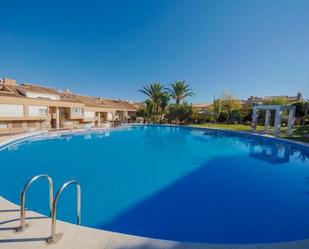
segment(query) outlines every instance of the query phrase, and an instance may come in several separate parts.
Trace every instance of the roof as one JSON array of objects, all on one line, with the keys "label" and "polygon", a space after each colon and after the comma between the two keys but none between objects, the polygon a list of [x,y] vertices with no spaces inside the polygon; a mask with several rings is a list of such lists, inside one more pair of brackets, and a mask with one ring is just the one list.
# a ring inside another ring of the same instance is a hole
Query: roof
[{"label": "roof", "polygon": [[212,104],[206,103],[195,103],[197,104],[192,104],[192,107],[195,108],[205,108],[211,105]]},{"label": "roof", "polygon": [[131,104],[128,102],[123,100],[119,100],[105,99],[101,98],[101,100],[108,105],[114,108],[115,109],[123,109],[136,110],[138,109],[135,105]]},{"label": "roof", "polygon": [[52,88],[46,87],[30,84],[29,84],[24,83],[19,86],[24,88],[21,88],[25,91],[30,92],[42,93],[46,94],[59,95],[58,91],[56,89]]},{"label": "roof", "polygon": [[75,99],[79,101],[84,104],[85,104],[86,107],[108,108],[113,109],[120,109],[137,110],[138,108],[134,105],[129,103],[129,102],[122,100],[116,100],[99,97],[86,96],[73,93],[62,93],[67,96]]},{"label": "roof", "polygon": [[0,83],[0,96],[7,96],[12,97],[27,98],[26,95],[27,92],[33,92],[38,93],[55,95],[59,96],[59,101],[68,102],[81,103],[88,107],[108,108],[113,109],[120,109],[135,110],[139,109],[133,104],[130,104],[128,101],[120,100],[107,99],[103,98],[89,96],[85,96],[69,92],[65,92],[52,88],[46,87],[30,84],[12,85]]},{"label": "roof", "polygon": [[67,102],[82,103],[82,102],[75,98],[72,98],[57,90],[52,88],[45,87],[27,84],[15,85],[11,85],[3,84],[4,83],[0,84],[0,96],[14,97],[23,98],[27,98],[26,95],[27,92],[32,92],[46,94],[50,94],[59,96],[59,101]]},{"label": "roof", "polygon": [[146,103],[144,102],[130,102],[130,104],[134,105],[137,109],[142,108],[146,106]]},{"label": "roof", "polygon": [[86,105],[84,106],[91,107],[108,107],[108,105],[101,100],[95,97],[79,95],[75,94],[70,93],[72,94],[66,94],[69,96],[73,96],[80,101]]},{"label": "roof", "polygon": [[36,85],[28,84],[23,84],[19,85],[22,86],[27,90],[25,91],[31,92],[47,94],[58,95],[59,97],[59,101],[70,102],[79,103],[83,103],[83,102],[73,96],[71,95],[73,94],[68,94],[66,93],[53,88],[45,87]]},{"label": "roof", "polygon": [[12,87],[2,84],[0,86],[0,96],[18,96],[20,94],[15,87]]}]

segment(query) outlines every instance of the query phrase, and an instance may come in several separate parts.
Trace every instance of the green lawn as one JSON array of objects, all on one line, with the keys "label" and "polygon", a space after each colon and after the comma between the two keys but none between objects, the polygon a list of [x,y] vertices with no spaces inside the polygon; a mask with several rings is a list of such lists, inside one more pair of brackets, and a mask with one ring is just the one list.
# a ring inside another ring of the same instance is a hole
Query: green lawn
[{"label": "green lawn", "polygon": [[[307,126],[298,126],[294,127],[293,132],[291,135],[289,135],[285,133],[282,133],[281,132],[280,137],[290,139],[299,141],[309,143],[309,135],[308,137],[309,131],[309,125],[305,125]],[[305,136],[306,135],[308,136]]]},{"label": "green lawn", "polygon": [[[289,139],[295,140],[303,142],[309,143],[309,137],[304,136],[307,134],[308,136],[309,132],[309,126],[307,125],[305,126],[295,126],[291,135],[286,134],[287,127],[283,127],[279,130],[281,130],[279,137]],[[221,129],[233,130],[242,131],[246,131],[251,132],[251,126],[247,125],[237,124],[232,124],[226,125],[228,124],[222,124],[207,123],[199,125],[193,124],[189,126],[198,127],[214,128]],[[264,126],[258,126],[256,131],[262,131],[264,130]],[[272,134],[271,131],[273,131],[273,128],[270,128],[270,134]]]}]

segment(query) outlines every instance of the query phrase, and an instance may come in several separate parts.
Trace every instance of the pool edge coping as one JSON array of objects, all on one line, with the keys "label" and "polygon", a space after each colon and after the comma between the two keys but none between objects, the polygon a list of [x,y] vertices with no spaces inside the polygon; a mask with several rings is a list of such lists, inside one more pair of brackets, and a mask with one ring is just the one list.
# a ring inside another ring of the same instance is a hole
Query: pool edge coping
[{"label": "pool edge coping", "polygon": [[[104,249],[118,249],[122,248],[133,249],[130,245],[131,244],[141,243],[136,248],[145,249],[156,249],[154,248],[163,249],[203,249],[228,249],[226,248],[240,249],[301,249],[309,247],[309,239],[300,240],[284,242],[266,243],[237,244],[209,243],[187,242],[168,240],[139,236],[115,232],[83,226],[80,226],[63,221],[57,219],[57,231],[70,230],[69,232],[76,236],[79,236],[84,242],[93,238],[97,239],[107,237],[105,242],[106,244]],[[15,208],[20,206],[1,196],[0,197],[0,208],[3,206]],[[37,212],[28,210],[26,212],[33,214],[30,216],[37,215],[40,217],[47,217]],[[26,247],[31,244],[27,242],[24,244],[19,242],[17,244],[22,246],[19,248],[34,248],[32,247]],[[40,222],[38,229],[44,226],[44,228],[49,225],[44,224],[44,220]],[[63,248],[62,239],[55,245],[61,245],[60,249]],[[94,246],[86,249],[97,249],[100,244]],[[5,249],[16,248],[8,244]],[[20,235],[19,233],[14,233],[10,232],[11,236]],[[72,248],[80,249],[85,247],[79,247],[78,244]],[[46,243],[41,243],[43,249],[47,247]],[[31,227],[34,227],[32,221],[29,220]],[[13,221],[18,222],[18,219]],[[72,240],[72,245],[75,243]],[[34,247],[38,249],[41,247]],[[122,242],[123,244],[119,247]],[[1,242],[2,237],[0,237]]]},{"label": "pool edge coping", "polygon": [[159,126],[172,127],[176,127],[188,129],[205,130],[212,130],[221,132],[239,134],[263,138],[271,140],[275,140],[281,142],[295,145],[295,146],[304,148],[309,149],[309,143],[298,141],[293,140],[285,138],[281,138],[270,134],[265,134],[257,132],[242,131],[226,129],[222,128],[205,127],[201,127],[190,125],[183,125],[163,124],[136,124],[132,123],[134,124],[125,124],[124,126],[130,127],[131,126]]}]

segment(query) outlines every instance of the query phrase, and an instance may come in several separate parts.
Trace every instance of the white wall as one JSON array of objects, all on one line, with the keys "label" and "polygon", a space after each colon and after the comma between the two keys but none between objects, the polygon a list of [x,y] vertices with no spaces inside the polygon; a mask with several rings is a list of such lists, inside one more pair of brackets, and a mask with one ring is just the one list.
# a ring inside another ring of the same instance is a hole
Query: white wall
[{"label": "white wall", "polygon": [[71,115],[76,116],[82,116],[83,114],[83,108],[78,107],[75,107],[71,108]]},{"label": "white wall", "polygon": [[[118,120],[116,119],[120,118],[118,112],[117,114],[115,109],[114,111],[111,111],[107,113],[107,120],[109,121]],[[114,117],[113,119],[113,114],[111,113],[114,113]]]},{"label": "white wall", "polygon": [[74,125],[74,122],[72,121],[65,121],[64,124],[66,126],[70,126]]},{"label": "white wall", "polygon": [[85,111],[84,114],[84,118],[92,118],[90,119],[95,118],[95,112]]},{"label": "white wall", "polygon": [[[113,120],[113,116],[111,111],[107,113],[107,119],[108,121],[112,121]],[[114,110],[114,112],[115,112],[115,111]]]},{"label": "white wall", "polygon": [[0,104],[0,117],[22,117],[24,116],[24,112],[23,105],[4,104],[3,104]]},{"label": "white wall", "polygon": [[46,106],[29,106],[29,116],[36,116],[34,117],[41,116],[47,116],[48,114],[48,107]]},{"label": "white wall", "polygon": [[48,94],[40,93],[31,92],[27,92],[26,95],[26,97],[31,98],[37,98],[41,99],[39,98],[54,100],[59,100],[59,96],[57,95]]}]

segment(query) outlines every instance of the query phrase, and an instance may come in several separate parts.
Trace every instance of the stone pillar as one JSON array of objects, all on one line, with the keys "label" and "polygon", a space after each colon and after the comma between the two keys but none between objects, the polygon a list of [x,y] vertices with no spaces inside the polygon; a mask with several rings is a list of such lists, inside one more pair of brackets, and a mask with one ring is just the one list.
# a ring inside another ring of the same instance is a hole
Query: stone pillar
[{"label": "stone pillar", "polygon": [[28,104],[24,104],[23,106],[24,112],[24,117],[29,117],[29,105]]},{"label": "stone pillar", "polygon": [[56,129],[60,129],[60,116],[59,107],[56,107]]},{"label": "stone pillar", "polygon": [[123,112],[123,118],[124,120],[122,121],[127,122],[128,120],[128,111],[126,110],[124,111]]},{"label": "stone pillar", "polygon": [[295,106],[291,106],[293,107],[290,107],[289,111],[288,120],[288,128],[287,132],[288,134],[292,134],[292,130],[295,118]]},{"label": "stone pillar", "polygon": [[10,124],[9,122],[7,126],[9,130],[9,132],[12,132],[13,127],[12,126],[12,122],[10,122]]},{"label": "stone pillar", "polygon": [[275,116],[274,133],[276,135],[278,135],[280,133],[281,119],[281,113],[282,115],[281,107],[277,107],[276,109]]},{"label": "stone pillar", "polygon": [[252,122],[251,127],[252,125],[252,130],[255,131],[256,131],[257,121],[258,114],[257,116],[257,111],[256,107],[253,107]]},{"label": "stone pillar", "polygon": [[112,119],[112,126],[114,129],[115,125],[115,121],[114,123],[115,119],[116,111],[111,111]]},{"label": "stone pillar", "polygon": [[101,125],[101,114],[102,113],[98,112],[98,127],[102,126]]},{"label": "stone pillar", "polygon": [[265,119],[265,123],[264,130],[267,131],[269,130],[269,125],[270,121],[271,113],[269,109],[266,110]]},{"label": "stone pillar", "polygon": [[49,129],[51,128],[51,122],[52,116],[51,118],[52,112],[51,108],[52,107],[48,106],[48,117],[46,121],[46,128]]}]

